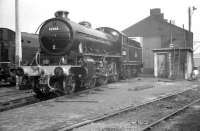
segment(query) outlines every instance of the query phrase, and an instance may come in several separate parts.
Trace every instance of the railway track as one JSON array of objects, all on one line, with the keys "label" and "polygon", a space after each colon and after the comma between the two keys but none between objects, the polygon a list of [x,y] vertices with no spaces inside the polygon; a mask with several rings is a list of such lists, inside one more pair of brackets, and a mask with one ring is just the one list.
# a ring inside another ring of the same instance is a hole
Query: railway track
[{"label": "railway track", "polygon": [[[56,97],[54,96],[53,96],[46,98],[42,99],[38,99],[37,96],[36,98],[33,92],[32,95],[28,96],[15,99],[13,99],[6,101],[1,102],[0,100],[0,112],[6,111],[12,109],[24,106],[31,104],[37,103],[43,101],[48,100]],[[29,91],[9,91],[8,93],[1,95],[0,94],[0,99],[4,97],[4,98],[7,97],[13,97],[13,98],[18,95],[24,96],[22,95],[28,95],[26,94],[31,92]],[[102,88],[98,86],[94,88],[84,89],[83,91],[83,89],[72,94],[66,95],[63,96],[66,97],[71,97],[84,93],[100,88]]]},{"label": "railway track", "polygon": [[[133,80],[134,86],[130,83],[121,83],[108,86],[98,87],[81,91],[70,95],[61,96],[61,97],[46,101],[37,103],[14,110],[7,111],[1,113],[1,124],[5,126],[0,126],[0,129],[15,129],[15,127],[19,127],[17,130],[25,130],[29,129],[38,130],[75,130],[80,129],[79,131],[86,127],[103,122],[105,122],[109,119],[111,119],[129,112],[134,111],[140,111],[140,109],[144,108],[148,105],[150,105],[155,102],[156,103],[165,99],[187,92],[195,92],[198,88],[198,96],[200,96],[200,88],[196,83],[192,84],[189,82],[184,82],[184,86],[182,88],[182,83],[173,83],[169,82],[165,83],[153,83],[151,88],[146,88],[149,90],[138,90],[138,87],[141,87],[141,83],[144,84],[143,81],[138,80],[138,83]],[[122,94],[122,98],[117,99],[113,96],[118,96]],[[9,120],[13,125],[7,124]],[[35,124],[33,125],[29,125],[30,122]],[[25,126],[21,127],[22,122]],[[144,124],[143,127],[147,127]],[[147,85],[148,82],[144,83]],[[86,129],[82,131],[87,131]],[[124,88],[120,87],[124,86]],[[17,122],[15,121],[20,120]]]},{"label": "railway track", "polygon": [[[94,118],[87,120],[74,124],[73,124],[69,126],[63,126],[58,129],[60,131],[65,131],[77,129],[82,128],[84,126],[86,126],[92,123],[96,123],[102,121],[107,120],[113,117],[130,111],[135,110],[139,108],[145,108],[145,106],[150,104],[153,103],[160,101],[167,98],[179,95],[197,88],[195,87],[193,88],[191,88],[191,89],[178,92],[177,92],[173,94],[168,95],[160,97],[161,98],[151,100],[142,104],[136,106],[132,106],[132,105],[116,111],[101,115],[98,116]],[[170,117],[179,112],[183,110],[192,104],[198,101],[200,101],[200,97],[199,99],[189,104],[188,104],[174,112],[167,115],[154,122],[142,129],[142,131],[145,131],[149,129],[153,126],[160,122],[161,121]],[[79,131],[82,129],[78,130]]]},{"label": "railway track", "polygon": [[196,103],[200,102],[200,98],[186,105],[181,108],[180,108],[177,110],[165,116],[154,122],[142,129],[142,131],[149,131],[154,127],[163,121],[164,121],[171,118],[172,117],[179,114],[180,113],[184,111],[192,105],[194,105]]},{"label": "railway track", "polygon": [[32,91],[16,91],[18,92],[14,91],[10,91],[8,92],[4,93],[6,94],[1,94],[0,97],[0,99],[3,97],[13,96],[27,94],[28,93],[32,93]]},{"label": "railway track", "polygon": [[[52,98],[56,98],[54,97],[52,97],[44,99],[41,100],[41,99],[36,98],[34,93],[30,90],[24,90],[26,91],[19,90],[21,91],[17,90],[6,90],[6,87],[4,92],[4,90],[0,90],[0,98],[1,100],[5,99],[5,101],[0,101],[0,112],[1,112],[12,109],[20,107],[27,105],[32,104],[46,100],[48,100]],[[65,97],[71,97],[84,93],[100,88],[102,87],[100,86],[95,86],[97,87],[87,89],[83,89],[70,95],[65,95]],[[14,98],[18,95],[22,97],[17,97],[16,99]],[[26,94],[30,93],[33,95],[28,95]],[[123,82],[123,81],[124,80],[120,81]],[[7,98],[12,98],[10,99]]]},{"label": "railway track", "polygon": [[39,101],[38,99],[34,97],[34,92],[33,94],[32,90],[18,90],[14,87],[7,87],[3,86],[5,87],[0,88],[0,112],[15,108],[20,107],[25,105],[34,103]]},{"label": "railway track", "polygon": [[[32,104],[46,100],[48,100],[54,98],[55,98],[55,96],[51,96],[48,98],[40,99],[36,98],[34,93],[30,90],[25,91],[19,90],[21,91],[17,90],[8,90],[4,91],[1,91],[0,94],[0,99],[3,100],[1,99],[6,99],[5,101],[0,101],[0,112],[6,111],[12,109],[24,106],[31,104]],[[93,88],[81,89],[81,90],[76,92],[72,94],[66,95],[63,96],[65,97],[72,97],[80,94],[89,92],[96,89],[101,88],[101,86],[97,86]],[[16,96],[23,96],[21,97],[15,99]],[[28,93],[31,93],[31,95],[27,96]]]},{"label": "railway track", "polygon": [[41,101],[35,97],[32,95],[33,96],[24,97],[20,98],[7,101],[3,102],[0,102],[0,112],[1,112],[12,109],[19,107],[25,106],[26,105],[35,103]]}]

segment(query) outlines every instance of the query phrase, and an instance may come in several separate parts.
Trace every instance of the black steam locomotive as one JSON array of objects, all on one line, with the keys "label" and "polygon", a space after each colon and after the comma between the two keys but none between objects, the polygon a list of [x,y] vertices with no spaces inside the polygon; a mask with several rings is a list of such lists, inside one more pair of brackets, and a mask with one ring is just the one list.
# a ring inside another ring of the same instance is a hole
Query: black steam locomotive
[{"label": "black steam locomotive", "polygon": [[[0,85],[10,84],[14,85],[16,83],[15,80],[15,32],[7,28],[0,28]],[[22,63],[20,64],[27,65],[29,64],[33,61],[31,61],[34,57],[39,47],[38,35],[22,32],[22,39],[21,37],[22,43]]]},{"label": "black steam locomotive", "polygon": [[35,62],[38,66],[22,66],[19,72],[19,76],[28,76],[29,80],[34,91],[39,95],[44,96],[53,93],[59,95],[68,93],[72,93],[76,90],[82,87],[91,88],[97,85],[102,85],[108,82],[113,82],[119,79],[123,79],[132,77],[137,75],[141,68],[142,64],[142,49],[140,43],[130,39],[122,33],[114,29],[106,27],[101,27],[93,30],[90,26],[91,24],[87,22],[82,22],[78,24],[71,21],[68,17],[68,12],[63,11],[59,11],[55,13],[56,17],[48,20],[44,22],[39,31],[40,52],[36,56]]}]

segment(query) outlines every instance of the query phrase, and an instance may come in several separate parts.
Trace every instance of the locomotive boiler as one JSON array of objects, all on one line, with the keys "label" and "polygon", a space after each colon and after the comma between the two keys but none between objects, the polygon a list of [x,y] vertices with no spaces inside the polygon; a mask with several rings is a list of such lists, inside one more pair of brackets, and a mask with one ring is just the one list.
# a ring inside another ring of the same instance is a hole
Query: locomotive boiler
[{"label": "locomotive boiler", "polygon": [[30,82],[34,91],[41,96],[45,96],[52,93],[58,95],[60,95],[68,93],[72,93],[76,90],[83,87],[86,88],[91,88],[96,85],[100,85],[105,84],[108,82],[116,81],[120,78],[124,78],[127,70],[131,67],[131,72],[136,66],[138,69],[141,64],[141,58],[138,57],[137,61],[130,60],[126,57],[132,53],[127,54],[123,54],[123,52],[130,52],[126,49],[132,47],[138,51],[137,55],[139,56],[141,51],[141,46],[135,46],[135,44],[129,44],[131,43],[125,35],[114,29],[106,27],[96,28],[98,29],[93,29],[89,26],[87,26],[91,24],[86,22],[78,24],[72,21],[68,17],[68,12],[62,11],[57,11],[55,14],[55,18],[51,18],[43,23],[39,31],[40,52],[36,56],[35,61],[37,64],[37,66],[27,66],[22,67],[20,74],[26,75],[30,78]]},{"label": "locomotive boiler", "polygon": [[[77,24],[69,20],[67,16],[69,12],[64,12],[60,11],[62,12],[56,12],[55,16],[57,18],[53,18],[46,21],[42,26],[39,33],[39,37],[41,50],[50,55],[55,55],[59,56],[63,55],[69,55],[71,51],[75,51],[81,53],[88,53],[105,54],[103,53],[115,54],[119,52],[120,48],[116,49],[116,47],[119,47],[118,43],[116,43],[115,39],[111,36],[110,35],[100,31],[89,28],[87,26],[83,26],[79,24]],[[115,48],[114,50],[112,49]]]}]

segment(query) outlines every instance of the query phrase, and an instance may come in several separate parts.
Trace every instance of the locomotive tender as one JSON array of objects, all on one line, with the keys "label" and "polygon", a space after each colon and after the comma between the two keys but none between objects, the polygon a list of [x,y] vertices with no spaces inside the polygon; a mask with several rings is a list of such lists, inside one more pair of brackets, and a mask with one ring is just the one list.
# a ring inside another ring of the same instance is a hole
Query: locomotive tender
[{"label": "locomotive tender", "polygon": [[79,24],[75,23],[68,18],[68,12],[62,11],[58,11],[55,13],[55,17],[45,21],[42,25],[39,31],[40,52],[37,53],[35,61],[38,66],[24,66],[17,72],[22,72],[17,75],[22,76],[20,77],[28,76],[30,82],[32,87],[36,94],[43,96],[53,93],[59,95],[68,93],[72,93],[76,90],[82,87],[92,88],[96,85],[100,85],[105,84],[110,81],[111,82],[117,81],[120,78],[124,79],[129,77],[136,76],[140,69],[142,65],[142,49],[139,43],[135,41],[130,39],[122,33],[114,29],[106,27],[102,27],[95,29],[90,28],[90,26],[83,26],[86,25],[90,25],[90,23]]}]

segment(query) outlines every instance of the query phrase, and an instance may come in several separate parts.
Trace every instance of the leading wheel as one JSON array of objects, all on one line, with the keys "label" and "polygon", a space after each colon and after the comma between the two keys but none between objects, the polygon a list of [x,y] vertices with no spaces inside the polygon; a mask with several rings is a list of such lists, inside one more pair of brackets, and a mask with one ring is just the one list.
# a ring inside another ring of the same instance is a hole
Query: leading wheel
[{"label": "leading wheel", "polygon": [[36,95],[37,98],[42,99],[46,97],[46,93],[43,92],[43,90],[41,90],[41,86],[39,84],[39,80],[38,82],[37,78],[32,78],[30,81],[30,83],[31,87]]},{"label": "leading wheel", "polygon": [[66,81],[66,78],[63,82],[63,87],[65,94],[73,94],[75,92],[76,88],[76,82],[71,76],[68,81],[67,79]]}]

